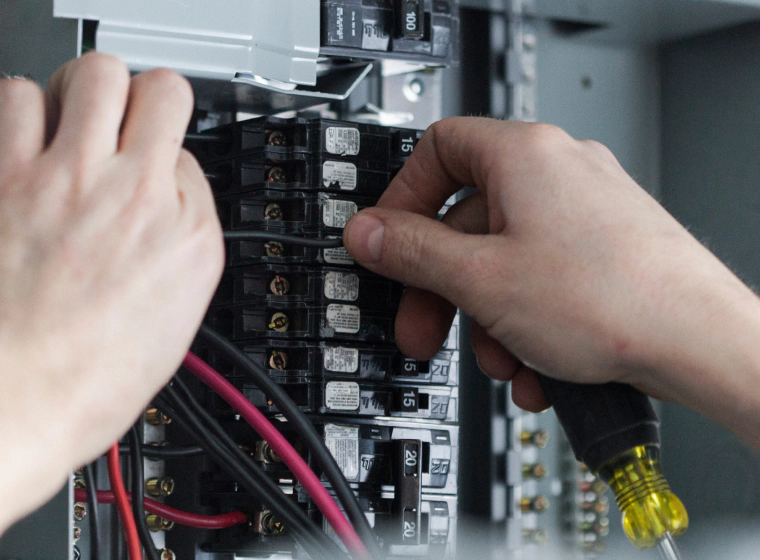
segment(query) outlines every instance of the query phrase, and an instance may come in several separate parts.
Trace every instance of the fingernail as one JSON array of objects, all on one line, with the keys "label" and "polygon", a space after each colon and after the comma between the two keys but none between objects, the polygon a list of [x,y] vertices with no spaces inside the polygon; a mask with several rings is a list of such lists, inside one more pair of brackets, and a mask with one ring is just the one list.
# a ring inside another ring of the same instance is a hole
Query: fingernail
[{"label": "fingernail", "polygon": [[373,263],[379,261],[381,257],[384,231],[384,226],[383,222],[372,216],[359,214],[352,218],[349,224],[348,229],[347,243],[346,247],[354,259],[362,263]]}]

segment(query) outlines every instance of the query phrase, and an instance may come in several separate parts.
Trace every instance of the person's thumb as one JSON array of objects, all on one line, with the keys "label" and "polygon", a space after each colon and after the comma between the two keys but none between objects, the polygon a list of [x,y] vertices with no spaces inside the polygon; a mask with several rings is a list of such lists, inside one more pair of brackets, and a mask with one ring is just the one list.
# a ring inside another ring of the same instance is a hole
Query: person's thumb
[{"label": "person's thumb", "polygon": [[355,261],[369,270],[412,286],[435,292],[460,307],[464,307],[474,294],[473,285],[470,281],[476,261],[483,260],[486,236],[464,234],[438,221],[413,213],[393,209],[370,208],[360,212],[349,221],[344,231],[344,245]]}]

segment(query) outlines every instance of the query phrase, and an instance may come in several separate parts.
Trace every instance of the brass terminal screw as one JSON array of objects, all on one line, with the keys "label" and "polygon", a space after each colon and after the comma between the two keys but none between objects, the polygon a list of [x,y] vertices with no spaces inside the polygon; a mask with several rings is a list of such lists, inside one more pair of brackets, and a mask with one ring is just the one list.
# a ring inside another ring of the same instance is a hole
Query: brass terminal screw
[{"label": "brass terminal screw", "polygon": [[266,441],[261,441],[257,443],[255,459],[267,463],[278,463],[283,461],[279,456],[271,447]]},{"label": "brass terminal screw", "polygon": [[522,511],[528,513],[528,512],[541,513],[545,512],[549,507],[549,501],[545,497],[541,496],[537,496],[532,498],[525,497],[520,500],[520,507]]},{"label": "brass terminal screw", "polygon": [[533,464],[524,464],[522,468],[522,473],[524,478],[533,479],[542,479],[548,474],[548,470],[545,464],[541,463],[535,463]]},{"label": "brass terminal screw", "polygon": [[84,479],[77,476],[74,480],[74,488],[77,489],[84,489],[86,488],[86,484]]},{"label": "brass terminal screw", "polygon": [[73,527],[73,539],[74,543],[78,542],[78,541],[81,537],[81,530],[82,529],[75,525]]},{"label": "brass terminal screw", "polygon": [[82,521],[86,517],[87,513],[87,507],[85,503],[79,502],[74,503],[74,519],[77,521]]},{"label": "brass terminal screw", "polygon": [[595,522],[586,522],[579,524],[579,530],[583,533],[589,533],[597,535],[600,537],[606,537],[609,533],[609,522],[608,518],[604,517]]},{"label": "brass terminal screw", "polygon": [[171,423],[171,418],[170,418],[157,408],[151,407],[146,410],[145,417],[145,421],[150,425],[155,426],[166,425]]},{"label": "brass terminal screw", "polygon": [[277,535],[283,532],[284,526],[275,516],[272,512],[266,512],[262,514],[261,521],[262,533],[270,535]]},{"label": "brass terminal screw", "polygon": [[287,138],[285,134],[281,131],[274,130],[268,133],[266,140],[266,144],[270,146],[286,146],[287,142]]},{"label": "brass terminal screw", "polygon": [[146,521],[150,530],[154,532],[161,532],[170,531],[174,526],[173,522],[165,519],[153,514],[151,514],[146,517]]},{"label": "brass terminal screw", "polygon": [[539,545],[545,545],[548,541],[549,535],[546,529],[538,528],[540,529],[523,529],[522,536],[524,541],[534,544]]},{"label": "brass terminal screw", "polygon": [[283,312],[277,312],[272,315],[268,327],[268,328],[277,332],[287,332],[289,325],[289,319]]},{"label": "brass terminal screw", "polygon": [[580,482],[578,486],[579,490],[584,493],[590,492],[600,496],[606,493],[608,488],[604,482],[599,479],[595,479],[590,482],[586,481]]},{"label": "brass terminal screw", "polygon": [[146,490],[148,494],[154,497],[166,497],[172,494],[175,488],[175,483],[172,477],[163,477],[161,478],[151,478],[146,483]]},{"label": "brass terminal screw", "polygon": [[176,560],[176,555],[170,549],[164,548],[161,552],[161,560]]},{"label": "brass terminal screw", "polygon": [[520,436],[521,444],[526,447],[533,446],[543,449],[547,446],[549,439],[549,434],[544,430],[538,430],[536,431],[522,431]]},{"label": "brass terminal screw", "polygon": [[272,167],[267,173],[267,182],[278,183],[284,183],[286,180],[286,173],[282,167]]},{"label": "brass terminal screw", "polygon": [[288,280],[284,277],[280,275],[276,275],[270,283],[269,287],[271,292],[275,295],[281,296],[285,295],[289,292],[290,288],[290,284]]},{"label": "brass terminal screw", "polygon": [[601,515],[606,515],[609,511],[609,503],[607,499],[602,497],[597,500],[593,501],[585,501],[581,503],[580,507],[582,511],[592,512]]},{"label": "brass terminal screw", "polygon": [[271,220],[278,221],[282,220],[283,214],[282,207],[277,203],[271,203],[266,206],[264,213],[265,220]]},{"label": "brass terminal screw", "polygon": [[272,350],[269,359],[269,364],[271,369],[275,369],[281,371],[286,369],[288,364],[288,357],[286,353],[278,350]]},{"label": "brass terminal screw", "polygon": [[278,257],[283,256],[285,250],[284,245],[280,242],[272,241],[264,243],[264,247],[267,257]]}]

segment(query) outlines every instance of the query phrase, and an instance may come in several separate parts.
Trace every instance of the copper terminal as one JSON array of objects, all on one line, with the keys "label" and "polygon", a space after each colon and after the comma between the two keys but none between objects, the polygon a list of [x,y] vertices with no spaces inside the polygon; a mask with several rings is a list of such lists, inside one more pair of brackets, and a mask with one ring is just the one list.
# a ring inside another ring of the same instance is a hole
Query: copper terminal
[{"label": "copper terminal", "polygon": [[278,183],[282,183],[286,182],[286,175],[285,170],[281,167],[271,167],[267,173],[267,182]]},{"label": "copper terminal", "polygon": [[153,514],[151,514],[146,517],[146,521],[150,530],[154,532],[161,532],[170,531],[174,526],[174,522],[165,519]]},{"label": "copper terminal", "polygon": [[278,350],[272,350],[269,359],[269,364],[271,369],[275,369],[281,371],[286,369],[288,364],[288,357],[286,353]]},{"label": "copper terminal", "polygon": [[281,131],[276,130],[268,132],[266,139],[266,144],[270,146],[287,146],[287,138],[285,134]]},{"label": "copper terminal", "polygon": [[284,277],[277,274],[270,283],[269,287],[271,292],[276,295],[281,296],[285,295],[289,292],[290,288],[290,284],[288,280]]},{"label": "copper terminal", "polygon": [[549,501],[543,496],[536,496],[532,498],[525,497],[520,500],[520,507],[522,511],[528,513],[528,512],[541,513],[545,512],[549,507]]},{"label": "copper terminal", "polygon": [[264,216],[265,220],[279,221],[283,219],[283,214],[282,207],[277,203],[271,203],[266,206],[264,212]]},{"label": "copper terminal", "polygon": [[284,313],[280,312],[275,312],[272,316],[268,325],[269,329],[278,332],[287,332],[289,325],[289,319]]},{"label": "copper terminal", "polygon": [[267,256],[272,257],[279,257],[284,255],[284,245],[280,242],[273,241],[269,241],[264,244],[264,248]]},{"label": "copper terminal", "polygon": [[172,494],[175,488],[175,483],[172,477],[163,477],[161,478],[151,478],[146,483],[146,490],[148,494],[154,497],[166,497]]},{"label": "copper terminal", "polygon": [[145,416],[145,421],[150,425],[155,426],[166,425],[171,423],[171,419],[161,411],[158,408],[153,407],[146,409]]}]

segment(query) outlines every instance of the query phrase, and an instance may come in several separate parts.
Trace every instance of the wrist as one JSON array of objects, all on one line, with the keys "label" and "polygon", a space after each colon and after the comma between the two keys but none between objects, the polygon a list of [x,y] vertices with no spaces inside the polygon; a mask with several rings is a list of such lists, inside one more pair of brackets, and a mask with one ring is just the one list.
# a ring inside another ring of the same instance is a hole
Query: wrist
[{"label": "wrist", "polygon": [[726,269],[724,275],[719,278],[695,275],[690,282],[688,296],[682,297],[666,321],[665,334],[654,344],[646,373],[643,377],[643,389],[701,413],[729,429],[755,448],[760,450],[760,299],[745,285]]},{"label": "wrist", "polygon": [[0,396],[0,448],[2,452],[0,463],[0,503],[5,505],[0,511],[0,534],[16,521],[40,506],[56,492],[66,481],[72,469],[71,461],[73,448],[71,436],[74,431],[65,412],[57,399],[44,399],[44,394],[55,394],[54,387],[36,387],[34,360],[15,360],[11,358],[12,352],[2,352],[0,371],[3,378],[3,390]]}]

